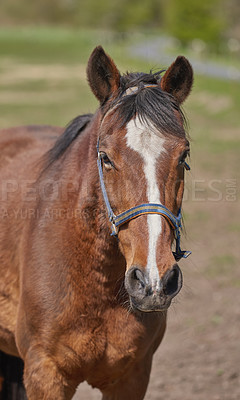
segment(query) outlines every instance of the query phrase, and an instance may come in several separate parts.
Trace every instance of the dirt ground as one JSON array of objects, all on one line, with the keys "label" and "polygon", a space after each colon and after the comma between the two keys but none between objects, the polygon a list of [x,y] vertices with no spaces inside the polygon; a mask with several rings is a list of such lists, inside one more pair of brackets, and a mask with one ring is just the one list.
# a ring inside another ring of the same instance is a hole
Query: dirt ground
[{"label": "dirt ground", "polygon": [[[193,254],[186,260],[180,263],[184,276],[184,287],[169,311],[167,332],[162,343],[156,353],[154,359],[150,382],[146,396],[147,400],[240,400],[240,343],[239,339],[240,323],[239,293],[240,281],[239,262],[236,262],[239,251],[239,238],[234,230],[225,235],[223,229],[233,214],[237,216],[239,208],[237,201],[229,202],[224,199],[219,202],[205,202],[187,201],[187,209],[191,216],[191,223],[187,224],[188,238],[183,240],[186,248],[192,250]],[[101,399],[100,391],[91,389],[85,382],[79,388],[73,400],[96,400]],[[198,224],[194,224],[192,215],[196,215],[202,210],[209,215],[208,219]],[[233,258],[222,254],[222,249],[228,249]]]}]

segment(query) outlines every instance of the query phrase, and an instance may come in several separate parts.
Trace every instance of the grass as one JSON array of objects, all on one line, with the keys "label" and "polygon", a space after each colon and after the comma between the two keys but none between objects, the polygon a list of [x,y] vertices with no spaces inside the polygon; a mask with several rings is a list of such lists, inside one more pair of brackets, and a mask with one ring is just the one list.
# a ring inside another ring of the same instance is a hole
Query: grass
[{"label": "grass", "polygon": [[228,253],[226,254],[222,254],[213,256],[212,255],[210,264],[207,270],[207,272],[210,277],[214,277],[219,275],[220,274],[227,276],[225,275],[232,275],[232,274],[234,270],[237,266],[237,260],[232,254]]},{"label": "grass", "polygon": [[[154,66],[147,62],[134,59],[127,51],[129,44],[133,44],[139,37],[122,36],[107,32],[84,31],[59,28],[39,27],[35,28],[8,28],[0,29],[0,121],[2,127],[32,123],[42,123],[58,125],[64,125],[77,114],[93,111],[97,108],[97,103],[87,84],[85,71],[88,58],[92,50],[97,44],[101,43],[113,58],[121,71],[130,70],[134,71],[141,70],[147,72]],[[240,83],[225,81],[196,75],[192,92],[184,107],[190,122],[190,128],[194,158],[203,169],[214,171],[218,168],[223,168],[217,158],[231,156],[231,163],[237,164],[240,147],[239,129]]]},{"label": "grass", "polygon": [[233,232],[240,233],[240,223],[236,222],[230,224],[228,224],[227,227],[230,232]]},{"label": "grass", "polygon": [[0,30],[0,39],[1,57],[8,57],[14,55],[15,58],[22,61],[31,61],[31,63],[58,63],[69,64],[82,62],[86,62],[89,55],[89,50],[95,46],[97,37],[99,41],[104,41],[104,34],[97,35],[94,31],[81,31],[69,30],[61,28],[55,28],[42,27],[38,28],[5,28]]},{"label": "grass", "polygon": [[193,96],[190,106],[192,111],[202,116],[202,124],[205,121],[209,123],[214,127],[217,117],[217,122],[221,122],[225,128],[229,127],[229,123],[231,120],[231,127],[239,127],[239,120],[238,111],[240,108],[240,82],[227,81],[199,76],[197,76],[195,80],[193,92]]},{"label": "grass", "polygon": [[[120,70],[124,71],[130,66],[132,70],[139,70],[147,67],[143,62],[131,59],[125,50],[126,44],[122,37],[108,32],[69,30],[61,28],[53,28],[42,27],[38,28],[12,28],[0,29],[0,46],[1,50],[0,61],[0,122],[2,127],[35,123],[59,125],[65,125],[73,118],[79,114],[96,110],[98,104],[87,84],[85,71],[88,58],[96,45],[102,44],[115,60]],[[32,72],[39,68],[39,76]],[[54,76],[54,67],[57,71]]]},{"label": "grass", "polygon": [[[54,65],[58,64],[67,66],[80,65],[85,67],[89,56],[92,50],[96,45],[101,43],[111,55],[123,73],[126,69],[135,70],[143,70],[147,71],[154,66],[149,62],[145,62],[131,58],[131,55],[127,53],[126,48],[134,39],[124,37],[107,32],[103,32],[72,30],[57,28],[42,27],[40,28],[8,28],[0,29],[0,36],[1,60],[0,71],[4,71],[4,60],[12,61],[15,67],[24,63]],[[187,107],[192,113],[201,111],[203,119],[207,116],[209,120],[213,120],[215,123],[216,116],[223,122],[229,122],[229,111],[232,124],[238,125],[238,111],[240,107],[240,85],[233,82],[196,76],[194,86],[193,95],[187,103]],[[213,108],[209,107],[209,102],[214,103],[214,99],[218,100],[219,96],[230,96],[231,100],[230,107],[217,107],[213,113]],[[199,101],[199,94],[201,92],[212,94],[206,97],[206,101]],[[40,83],[36,81],[31,83],[33,88],[37,90]],[[28,81],[21,84],[23,85],[29,85]],[[15,91],[17,87],[14,83]]]},{"label": "grass", "polygon": [[239,287],[240,283],[240,278],[238,268],[238,261],[237,257],[230,253],[224,253],[210,257],[208,266],[205,268],[204,273],[207,279],[215,282],[218,286],[222,287],[231,286],[235,287]]}]

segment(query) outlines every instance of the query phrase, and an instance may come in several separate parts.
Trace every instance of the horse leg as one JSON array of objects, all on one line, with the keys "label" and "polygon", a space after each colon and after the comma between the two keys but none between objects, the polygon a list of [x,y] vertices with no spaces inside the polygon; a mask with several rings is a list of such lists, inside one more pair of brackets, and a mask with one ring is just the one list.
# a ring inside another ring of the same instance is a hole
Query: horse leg
[{"label": "horse leg", "polygon": [[146,358],[132,369],[131,374],[126,375],[113,386],[105,391],[101,391],[103,395],[102,400],[143,400],[146,392],[149,380],[151,368],[152,360],[152,355]]},{"label": "horse leg", "polygon": [[78,382],[70,382],[64,374],[64,373],[60,371],[55,361],[42,351],[36,350],[34,351],[28,351],[24,361],[25,362],[24,375],[24,381],[28,400],[71,400],[77,388]]}]

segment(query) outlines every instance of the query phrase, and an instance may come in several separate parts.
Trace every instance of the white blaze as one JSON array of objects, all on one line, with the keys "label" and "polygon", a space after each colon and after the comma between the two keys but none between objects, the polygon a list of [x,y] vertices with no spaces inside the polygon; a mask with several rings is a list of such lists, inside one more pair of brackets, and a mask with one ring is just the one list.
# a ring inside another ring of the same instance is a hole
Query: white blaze
[{"label": "white blaze", "polygon": [[[144,165],[144,170],[147,186],[147,194],[148,202],[161,204],[160,199],[160,192],[157,184],[156,169],[156,164],[159,157],[165,150],[163,146],[164,142],[164,138],[155,133],[157,131],[152,127],[146,126],[140,122],[138,118],[135,119],[128,122],[126,138],[128,147],[129,147],[135,151],[142,157]],[[150,281],[153,287],[157,288],[159,281],[159,275],[157,265],[157,259],[156,255],[158,238],[162,230],[162,226],[161,215],[153,214],[147,216],[149,235],[149,241],[147,265]]]}]

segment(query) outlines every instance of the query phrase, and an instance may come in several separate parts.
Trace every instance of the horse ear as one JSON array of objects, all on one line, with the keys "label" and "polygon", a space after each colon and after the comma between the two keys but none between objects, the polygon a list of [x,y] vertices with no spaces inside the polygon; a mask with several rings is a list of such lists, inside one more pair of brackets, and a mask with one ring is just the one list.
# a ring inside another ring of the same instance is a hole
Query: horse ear
[{"label": "horse ear", "polygon": [[173,95],[177,100],[180,104],[186,99],[190,92],[192,87],[193,81],[193,71],[191,65],[187,59],[183,56],[178,56],[177,58],[167,70],[161,80],[161,89]]},{"label": "horse ear", "polygon": [[92,53],[89,59],[87,69],[87,78],[92,91],[97,98],[102,105],[110,96],[110,95],[118,90],[120,83],[120,74],[115,64],[111,58],[107,55],[101,46],[97,46]]}]

